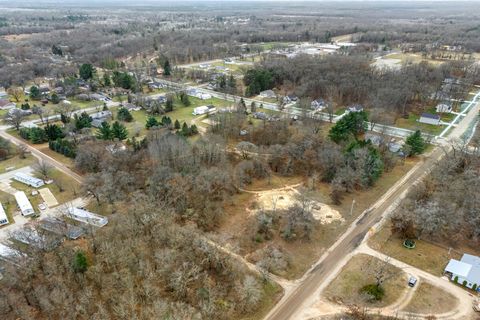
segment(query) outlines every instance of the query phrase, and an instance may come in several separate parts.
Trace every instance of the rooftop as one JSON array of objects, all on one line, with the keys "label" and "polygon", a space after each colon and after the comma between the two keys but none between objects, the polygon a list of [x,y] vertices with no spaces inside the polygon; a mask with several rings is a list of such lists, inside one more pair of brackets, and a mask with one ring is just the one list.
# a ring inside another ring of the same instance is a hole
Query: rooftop
[{"label": "rooftop", "polygon": [[426,118],[428,118],[436,120],[440,120],[440,116],[438,115],[436,115],[428,113],[423,113],[422,112],[421,117]]}]

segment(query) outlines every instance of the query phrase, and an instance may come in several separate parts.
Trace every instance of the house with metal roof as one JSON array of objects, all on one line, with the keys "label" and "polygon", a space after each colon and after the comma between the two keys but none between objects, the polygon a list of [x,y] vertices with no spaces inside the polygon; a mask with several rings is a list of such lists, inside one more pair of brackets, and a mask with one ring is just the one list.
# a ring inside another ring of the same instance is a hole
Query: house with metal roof
[{"label": "house with metal roof", "polygon": [[439,115],[436,115],[428,113],[422,113],[419,120],[417,120],[421,123],[429,124],[434,125],[439,125],[440,123],[440,119],[441,119]]},{"label": "house with metal roof", "polygon": [[451,259],[445,268],[444,272],[451,280],[463,285],[469,288],[480,292],[480,257],[468,254],[464,254],[460,261],[455,259]]}]

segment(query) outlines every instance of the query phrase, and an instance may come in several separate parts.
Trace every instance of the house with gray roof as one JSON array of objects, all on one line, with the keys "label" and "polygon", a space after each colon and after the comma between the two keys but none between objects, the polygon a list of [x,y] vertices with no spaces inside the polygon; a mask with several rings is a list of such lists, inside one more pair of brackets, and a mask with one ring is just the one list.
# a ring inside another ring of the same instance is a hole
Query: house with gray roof
[{"label": "house with gray roof", "polygon": [[470,289],[475,290],[480,292],[480,257],[468,254],[464,254],[460,261],[455,259],[451,259],[445,268],[444,272],[451,280],[463,285]]},{"label": "house with gray roof", "polygon": [[418,121],[421,123],[429,124],[434,125],[439,125],[440,123],[440,119],[441,119],[439,115],[427,113],[422,113],[420,118]]}]

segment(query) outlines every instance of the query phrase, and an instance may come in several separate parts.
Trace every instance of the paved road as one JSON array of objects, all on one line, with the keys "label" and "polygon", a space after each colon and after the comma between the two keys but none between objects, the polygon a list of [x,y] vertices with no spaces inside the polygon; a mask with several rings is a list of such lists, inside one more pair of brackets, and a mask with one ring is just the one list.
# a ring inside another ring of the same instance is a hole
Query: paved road
[{"label": "paved road", "polygon": [[[281,300],[271,311],[265,319],[272,320],[280,320],[295,319],[294,315],[304,307],[304,302],[317,292],[324,281],[331,273],[336,268],[337,264],[354,251],[361,243],[372,226],[379,222],[400,197],[419,179],[426,175],[445,154],[449,147],[447,142],[444,142],[445,148],[436,147],[423,162],[419,162],[403,179],[398,182],[376,203],[359,217],[342,236],[300,280],[295,288],[285,294]],[[475,121],[479,111],[480,103],[472,108],[468,114],[452,132],[451,136],[455,138],[460,138],[472,121]]]},{"label": "paved road", "polygon": [[30,152],[38,159],[44,161],[49,164],[76,180],[77,182],[82,183],[83,181],[83,177],[73,171],[65,165],[57,160],[41,152],[32,146],[29,145],[20,139],[9,134],[5,130],[0,130],[0,136],[8,140],[17,145],[25,145]]}]

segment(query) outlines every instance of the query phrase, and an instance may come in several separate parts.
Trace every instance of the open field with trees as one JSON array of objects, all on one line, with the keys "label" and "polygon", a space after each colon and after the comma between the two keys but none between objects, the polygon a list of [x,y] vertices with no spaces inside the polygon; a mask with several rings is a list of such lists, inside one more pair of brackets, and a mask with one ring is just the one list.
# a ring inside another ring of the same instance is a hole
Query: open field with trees
[{"label": "open field with trees", "polygon": [[407,275],[399,269],[393,266],[388,264],[388,261],[382,261],[376,258],[365,255],[359,255],[353,257],[341,271],[339,275],[331,282],[324,292],[323,295],[333,302],[345,305],[358,305],[368,307],[378,307],[387,306],[395,302],[399,299],[407,288]]},{"label": "open field with trees", "polygon": [[[467,251],[479,255],[480,212],[478,144],[480,136],[471,122],[472,148],[457,144],[437,165],[427,159],[431,143],[445,148],[446,139],[431,139],[451,124],[476,95],[480,85],[478,7],[477,3],[431,2],[232,2],[226,7],[210,1],[168,3],[164,2],[89,1],[78,3],[29,2],[24,0],[3,2],[0,14],[0,130],[7,136],[23,139],[26,145],[15,146],[0,137],[0,173],[31,164],[36,177],[54,182],[47,186],[61,204],[57,213],[46,211],[48,216],[65,215],[70,200],[76,199],[81,207],[109,218],[104,228],[85,227],[85,235],[71,241],[35,224],[46,216],[39,207],[41,196],[31,194],[34,189],[13,180],[12,187],[25,192],[39,216],[18,218],[14,226],[0,229],[0,241],[25,254],[13,256],[13,263],[0,254],[0,319],[111,319],[260,320],[281,300],[280,311],[297,312],[313,287],[322,284],[324,273],[357,248],[366,232],[374,233],[367,243],[376,250],[440,277],[447,260]],[[407,295],[407,271],[361,253],[353,257],[321,295],[342,313],[333,317],[356,320],[381,319],[378,315],[366,315],[369,309],[394,305]],[[436,313],[452,308],[454,298],[421,280],[413,301],[404,304],[408,312]],[[426,179],[414,185],[380,230],[369,230],[401,191],[407,189],[414,176],[403,178],[414,166],[416,171],[432,169]],[[30,230],[36,246],[23,243],[6,232],[23,228]],[[10,219],[17,205],[11,196],[0,189],[0,199]],[[326,252],[325,260],[303,278],[306,271]],[[25,151],[29,148],[48,162],[38,161]],[[64,220],[79,226],[72,217]]]}]

